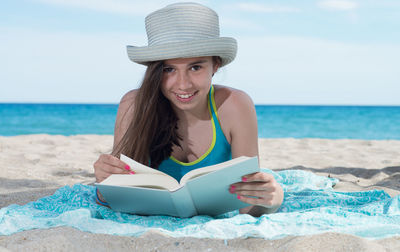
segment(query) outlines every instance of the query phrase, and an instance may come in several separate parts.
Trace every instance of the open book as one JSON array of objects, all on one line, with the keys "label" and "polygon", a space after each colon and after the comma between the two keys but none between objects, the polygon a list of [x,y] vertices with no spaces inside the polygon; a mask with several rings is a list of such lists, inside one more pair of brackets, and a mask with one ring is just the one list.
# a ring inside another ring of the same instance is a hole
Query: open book
[{"label": "open book", "polygon": [[139,163],[121,154],[121,160],[129,165],[136,174],[130,175],[113,174],[100,183],[95,184],[112,209],[122,212],[145,215],[167,215],[181,217],[188,217],[196,215],[209,215],[213,216],[248,206],[249,205],[237,199],[235,194],[229,193],[229,188],[231,184],[241,181],[242,176],[259,171],[258,158],[242,156],[222,163],[193,170],[184,175],[179,182],[172,177],[162,172]]}]

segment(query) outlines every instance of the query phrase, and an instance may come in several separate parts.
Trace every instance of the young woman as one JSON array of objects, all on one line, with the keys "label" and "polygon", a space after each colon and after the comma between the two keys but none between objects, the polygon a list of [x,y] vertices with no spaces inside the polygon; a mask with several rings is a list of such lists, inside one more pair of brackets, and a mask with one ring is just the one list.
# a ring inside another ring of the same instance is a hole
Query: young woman
[{"label": "young woman", "polygon": [[[236,57],[236,39],[219,36],[218,16],[214,11],[202,5],[193,3],[175,3],[146,16],[146,29],[148,37],[148,46],[142,47],[128,46],[128,55],[132,61],[146,65],[147,69],[142,84],[139,89],[131,91],[124,95],[119,105],[115,126],[113,153],[101,155],[94,165],[96,181],[100,182],[112,174],[134,174],[135,167],[129,167],[118,158],[121,153],[129,156],[137,161],[167,173],[179,180],[188,171],[198,168],[219,163],[240,156],[258,156],[257,120],[254,104],[246,93],[226,86],[212,85],[212,78],[219,68],[228,64]],[[240,210],[240,213],[248,213],[255,216],[276,211],[283,201],[283,192],[281,187],[269,173],[258,172],[244,176],[241,182],[231,185],[230,192],[236,194],[239,200],[253,205]],[[101,204],[107,204],[99,193],[97,201]]]}]

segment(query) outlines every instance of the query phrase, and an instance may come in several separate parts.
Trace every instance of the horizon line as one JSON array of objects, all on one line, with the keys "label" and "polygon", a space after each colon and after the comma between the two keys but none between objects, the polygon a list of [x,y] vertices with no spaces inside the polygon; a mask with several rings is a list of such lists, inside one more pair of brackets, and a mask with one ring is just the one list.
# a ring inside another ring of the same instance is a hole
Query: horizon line
[{"label": "horizon line", "polygon": [[[256,103],[253,105],[258,106],[317,106],[324,107],[322,106],[331,107],[400,107],[400,104],[320,104],[316,103],[304,104],[298,104],[292,103],[294,104],[274,103]],[[120,103],[98,102],[4,102],[0,101],[0,105],[114,105],[118,106],[119,104]]]}]

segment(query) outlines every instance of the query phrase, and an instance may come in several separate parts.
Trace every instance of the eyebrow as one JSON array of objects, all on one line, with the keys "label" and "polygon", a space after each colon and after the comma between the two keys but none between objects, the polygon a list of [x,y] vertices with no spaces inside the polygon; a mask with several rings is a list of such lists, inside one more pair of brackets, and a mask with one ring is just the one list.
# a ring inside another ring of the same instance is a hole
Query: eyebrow
[{"label": "eyebrow", "polygon": [[[208,61],[206,60],[197,60],[199,61],[195,61],[188,64],[190,66],[196,65],[199,64],[205,63]],[[171,67],[175,65],[172,64],[164,64],[164,67]]]},{"label": "eyebrow", "polygon": [[207,60],[198,60],[200,61],[196,61],[189,64],[190,66],[198,64],[201,64],[207,62]]}]

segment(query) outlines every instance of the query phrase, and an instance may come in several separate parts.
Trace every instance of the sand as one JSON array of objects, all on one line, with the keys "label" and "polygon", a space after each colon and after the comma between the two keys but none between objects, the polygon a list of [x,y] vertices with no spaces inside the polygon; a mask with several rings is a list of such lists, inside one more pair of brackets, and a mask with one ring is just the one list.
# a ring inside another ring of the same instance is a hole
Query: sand
[{"label": "sand", "polygon": [[[229,240],[186,238],[172,238],[154,231],[149,232],[139,237],[129,237],[87,233],[68,227],[59,227],[50,229],[25,231],[8,236],[0,236],[0,251],[151,251],[266,251],[319,251],[323,250],[338,251],[400,251],[400,236],[378,240],[370,240],[346,234],[330,233],[308,236],[287,237],[279,240],[267,240],[254,238]],[[11,137],[0,137],[0,208],[13,204],[23,204],[51,194],[60,187],[77,183],[90,184],[94,183],[93,163],[101,153],[109,153],[112,147],[112,136],[87,135],[65,136],[27,135]],[[316,174],[338,178],[340,182],[334,188],[338,191],[358,191],[374,189],[383,189],[392,196],[400,194],[400,141],[385,140],[377,141],[355,140],[297,139],[259,139],[260,166],[274,170],[299,169],[311,171]]]}]

